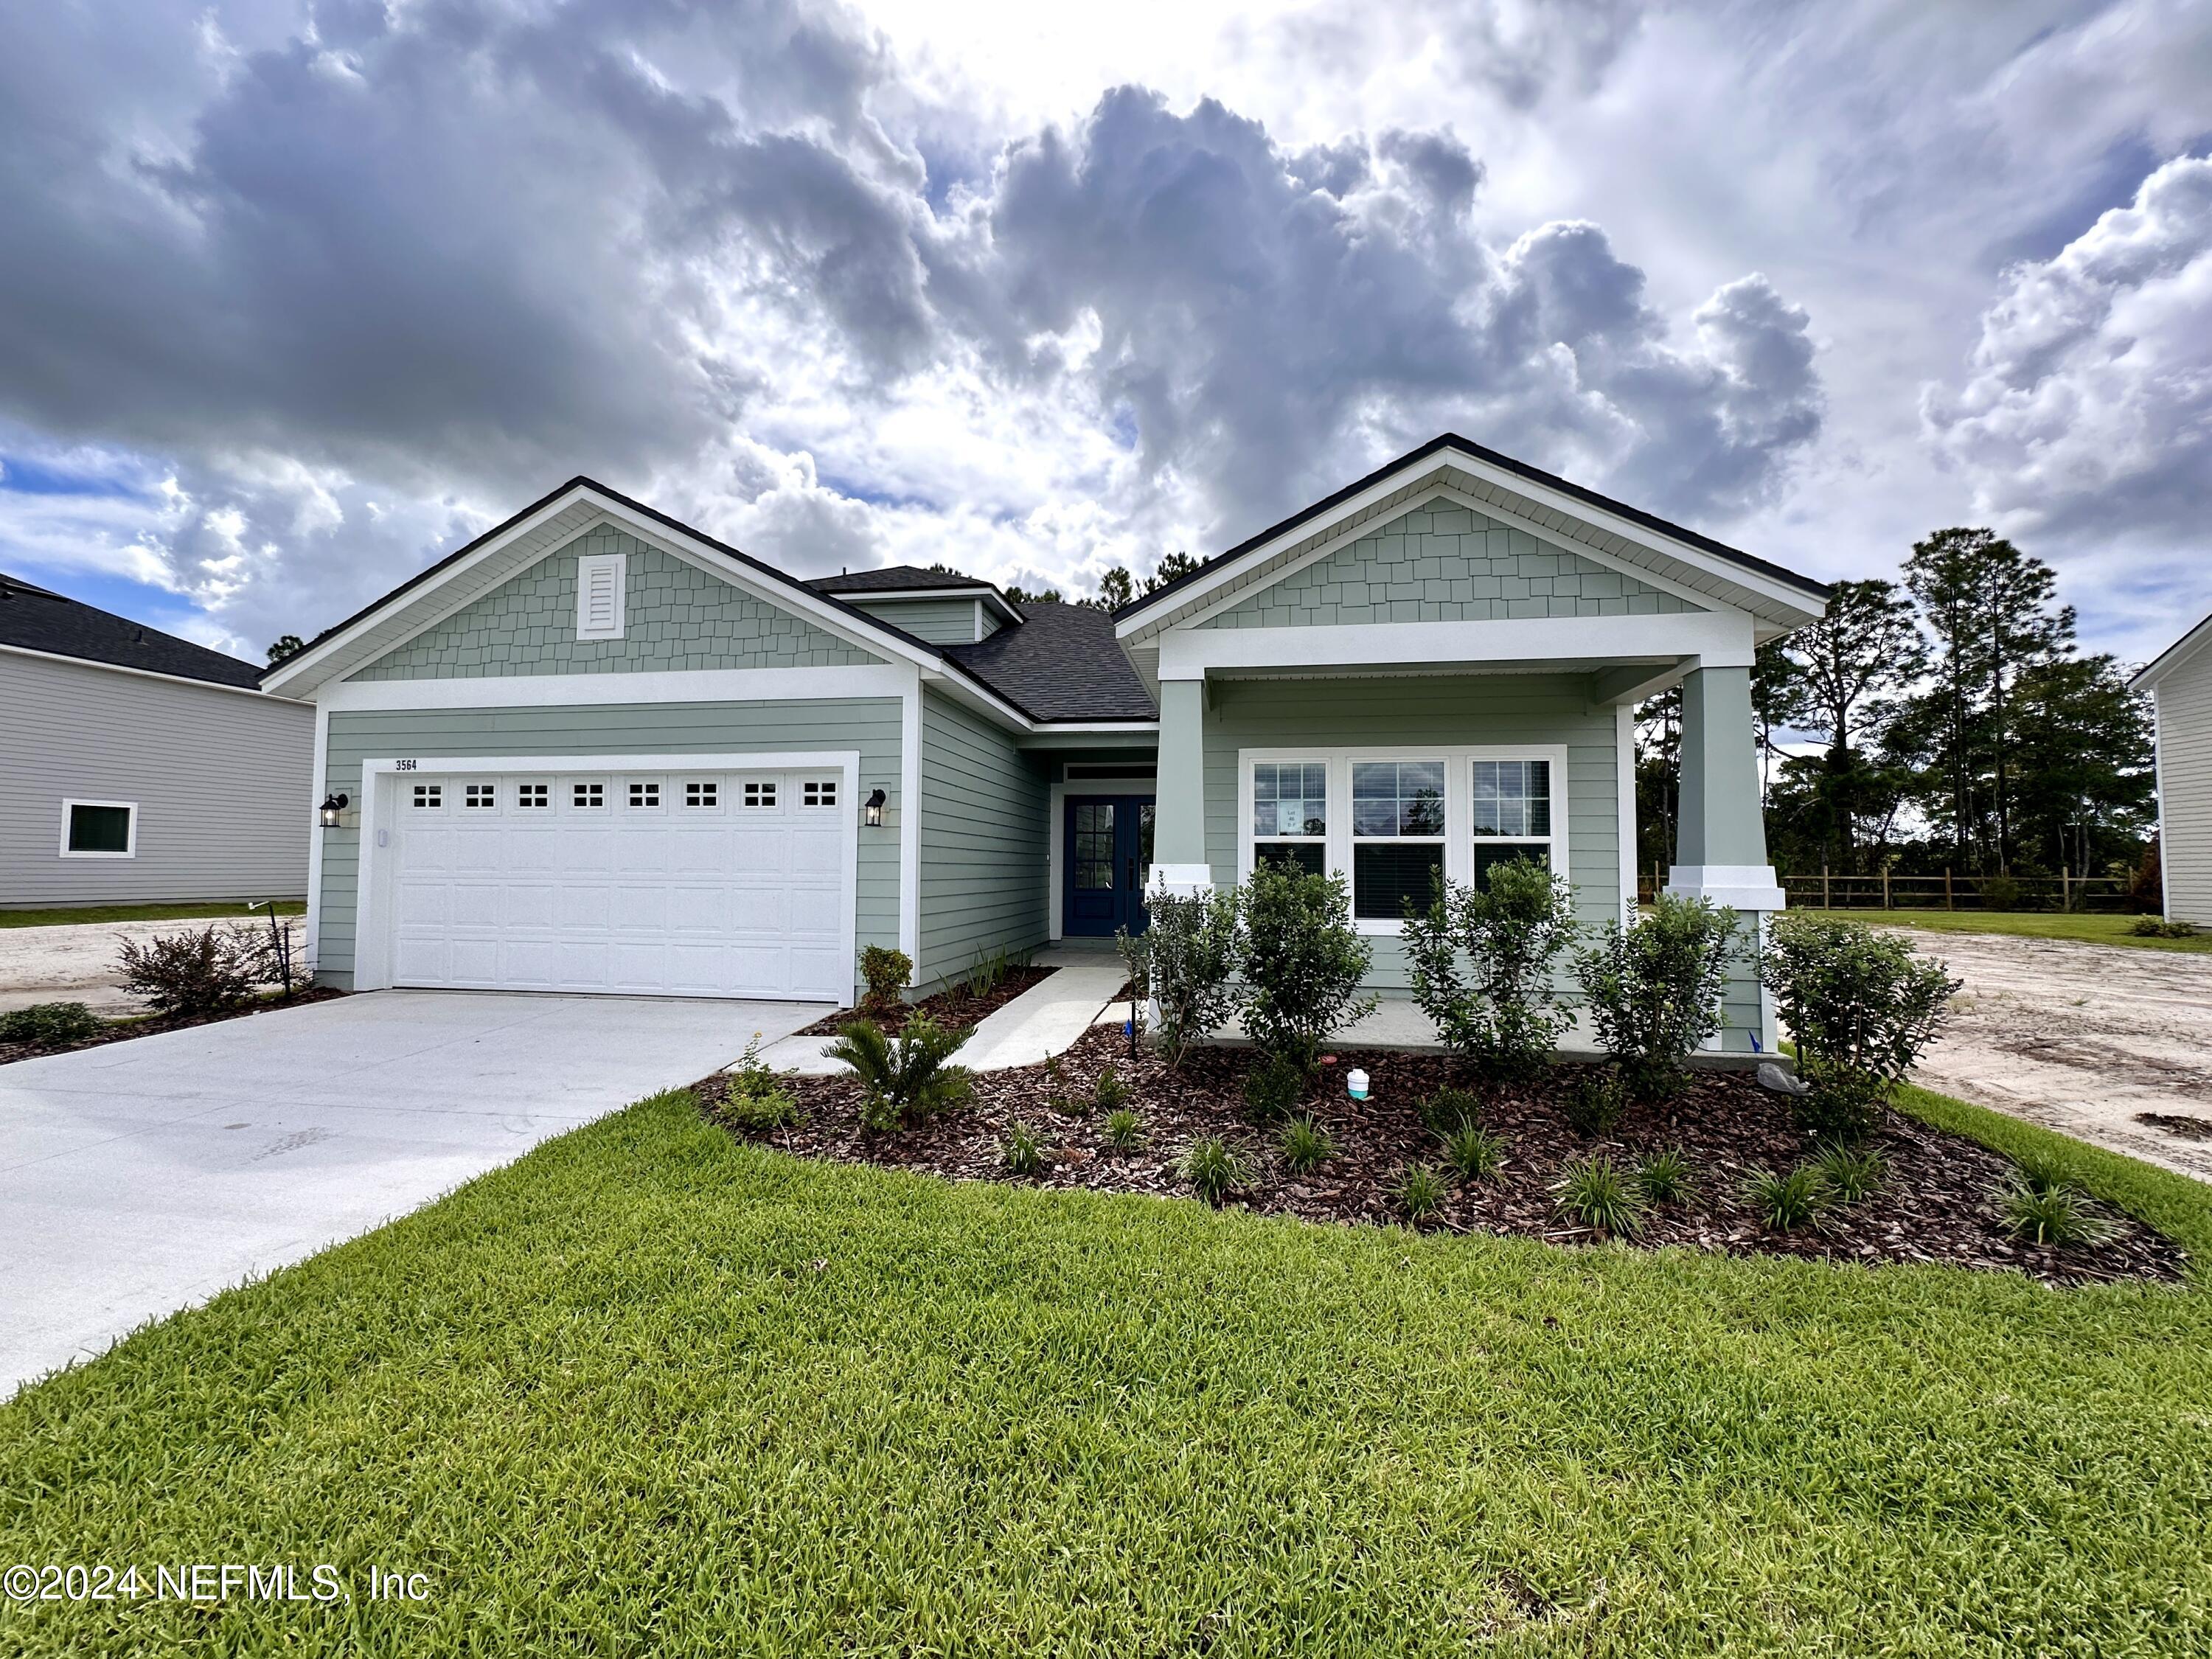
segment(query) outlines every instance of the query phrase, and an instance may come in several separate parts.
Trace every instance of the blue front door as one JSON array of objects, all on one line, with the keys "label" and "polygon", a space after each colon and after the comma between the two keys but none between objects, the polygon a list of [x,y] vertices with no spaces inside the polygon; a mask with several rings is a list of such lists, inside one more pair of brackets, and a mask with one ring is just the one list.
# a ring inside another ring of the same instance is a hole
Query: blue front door
[{"label": "blue front door", "polygon": [[1067,936],[1110,937],[1121,929],[1140,933],[1146,926],[1142,884],[1152,856],[1154,800],[1147,796],[1070,797],[1065,800],[1063,933]]}]

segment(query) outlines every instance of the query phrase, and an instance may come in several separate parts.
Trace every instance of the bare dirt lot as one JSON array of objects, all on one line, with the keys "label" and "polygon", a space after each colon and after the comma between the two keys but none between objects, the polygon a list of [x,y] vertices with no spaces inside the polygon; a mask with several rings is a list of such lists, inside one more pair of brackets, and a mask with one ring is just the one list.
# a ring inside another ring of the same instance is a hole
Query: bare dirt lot
[{"label": "bare dirt lot", "polygon": [[[1905,935],[1963,981],[1953,1023],[1917,1067],[1915,1079],[1931,1089],[2040,1123],[2201,1179],[2212,1180],[2212,957],[2009,936],[1893,930]],[[2165,1127],[2139,1121],[2145,1115],[2168,1120]]]},{"label": "bare dirt lot", "polygon": [[[119,952],[125,939],[144,943],[155,938],[232,924],[205,920],[163,920],[0,928],[0,1012],[42,1002],[81,1001],[103,1017],[118,1017],[143,1012],[141,1001],[122,988]],[[297,945],[303,926],[296,916],[286,922]]]}]

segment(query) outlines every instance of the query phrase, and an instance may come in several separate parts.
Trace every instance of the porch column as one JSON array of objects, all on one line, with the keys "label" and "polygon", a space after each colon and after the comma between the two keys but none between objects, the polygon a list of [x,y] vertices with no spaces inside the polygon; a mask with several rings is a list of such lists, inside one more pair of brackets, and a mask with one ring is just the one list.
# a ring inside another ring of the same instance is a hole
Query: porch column
[{"label": "porch column", "polygon": [[1683,681],[1677,863],[1670,870],[1668,893],[1704,898],[1736,909],[1745,927],[1744,946],[1730,973],[1723,1032],[1707,1046],[1745,1053],[1754,1046],[1773,1053],[1777,1038],[1771,1001],[1759,987],[1755,961],[1766,915],[1784,908],[1784,895],[1766,856],[1748,668],[1713,666],[1694,670]]},{"label": "porch column", "polygon": [[1182,896],[1209,890],[1212,884],[1206,844],[1203,761],[1204,683],[1202,679],[1164,679],[1160,684],[1160,728],[1158,754],[1154,830],[1154,862],[1146,878],[1146,887]]}]

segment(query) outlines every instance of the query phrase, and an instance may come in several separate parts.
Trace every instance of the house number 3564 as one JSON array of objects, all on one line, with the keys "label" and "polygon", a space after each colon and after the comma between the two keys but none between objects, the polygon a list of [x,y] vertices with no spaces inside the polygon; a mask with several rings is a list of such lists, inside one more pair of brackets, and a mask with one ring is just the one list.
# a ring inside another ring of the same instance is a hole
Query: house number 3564
[{"label": "house number 3564", "polygon": [[414,759],[400,759],[395,762],[395,767],[398,771],[407,772],[415,770],[417,767],[417,761]]}]

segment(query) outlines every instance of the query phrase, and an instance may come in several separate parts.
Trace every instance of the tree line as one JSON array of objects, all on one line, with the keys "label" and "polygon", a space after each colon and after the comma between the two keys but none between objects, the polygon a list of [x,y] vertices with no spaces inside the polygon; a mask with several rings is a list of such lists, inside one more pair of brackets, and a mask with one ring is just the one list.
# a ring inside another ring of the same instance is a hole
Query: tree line
[{"label": "tree line", "polygon": [[[1899,581],[1877,579],[1838,582],[1824,619],[1758,650],[1752,685],[1771,859],[1782,870],[1985,876],[2132,875],[2145,871],[2155,825],[2152,731],[2148,698],[2128,690],[2127,672],[2111,653],[2081,654],[2073,608],[2059,604],[2052,568],[1985,528],[1948,528],[1916,543]],[[1674,862],[1681,695],[1676,687],[1638,707],[1637,768],[1643,866]]]}]

